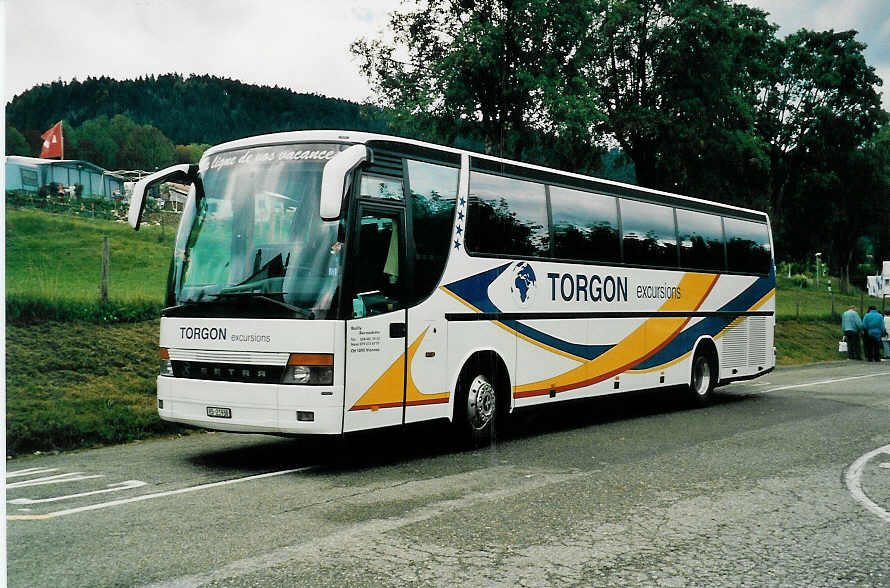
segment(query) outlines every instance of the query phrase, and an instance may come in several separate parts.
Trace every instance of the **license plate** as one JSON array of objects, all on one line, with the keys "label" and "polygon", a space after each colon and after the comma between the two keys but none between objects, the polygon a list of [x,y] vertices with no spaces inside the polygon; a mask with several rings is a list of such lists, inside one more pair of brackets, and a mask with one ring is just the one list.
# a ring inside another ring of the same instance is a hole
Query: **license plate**
[{"label": "license plate", "polygon": [[222,418],[231,418],[231,408],[207,407],[206,410],[207,416],[211,417]]}]

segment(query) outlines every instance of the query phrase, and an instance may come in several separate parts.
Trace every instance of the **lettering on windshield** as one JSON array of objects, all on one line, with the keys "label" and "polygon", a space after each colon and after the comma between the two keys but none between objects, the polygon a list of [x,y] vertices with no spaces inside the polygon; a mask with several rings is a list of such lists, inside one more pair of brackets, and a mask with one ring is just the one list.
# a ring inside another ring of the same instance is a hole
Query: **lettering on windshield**
[{"label": "lettering on windshield", "polygon": [[261,164],[285,161],[299,161],[303,160],[324,161],[331,159],[338,153],[334,150],[310,150],[288,149],[277,149],[273,150],[253,150],[247,151],[240,155],[234,154],[224,154],[214,157],[209,168],[214,170],[241,165]]}]

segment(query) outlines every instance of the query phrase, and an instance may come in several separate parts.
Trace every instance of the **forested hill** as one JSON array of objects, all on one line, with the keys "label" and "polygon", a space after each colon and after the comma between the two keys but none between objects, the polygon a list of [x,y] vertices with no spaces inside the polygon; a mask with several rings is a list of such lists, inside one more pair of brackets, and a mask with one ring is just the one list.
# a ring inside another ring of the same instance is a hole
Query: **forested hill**
[{"label": "forested hill", "polygon": [[342,129],[388,132],[388,123],[372,111],[368,116],[357,103],[313,94],[299,94],[285,88],[252,85],[229,79],[205,75],[184,77],[177,73],[121,81],[106,77],[89,78],[84,81],[58,82],[36,86],[13,99],[6,107],[7,124],[16,128],[31,140],[61,119],[75,127],[88,120],[104,115],[110,118],[122,113],[139,124],[151,124],[160,130],[176,144],[202,143],[215,144],[236,138],[263,133],[314,128],[321,129]]}]

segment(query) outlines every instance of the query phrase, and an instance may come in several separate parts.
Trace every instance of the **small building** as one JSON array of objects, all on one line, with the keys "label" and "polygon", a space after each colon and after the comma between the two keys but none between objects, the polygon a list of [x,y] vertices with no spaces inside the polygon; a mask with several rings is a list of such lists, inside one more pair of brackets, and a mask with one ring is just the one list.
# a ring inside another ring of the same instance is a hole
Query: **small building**
[{"label": "small building", "polygon": [[7,156],[5,164],[6,170],[6,190],[18,190],[36,193],[40,187],[54,183],[67,187],[78,184],[83,185],[83,197],[99,197],[110,199],[116,194],[122,194],[124,178],[89,162],[81,160],[57,160],[20,156]]},{"label": "small building", "polygon": [[866,276],[867,282],[867,295],[881,298],[886,297],[890,297],[890,261],[883,261],[881,274],[870,276]]}]

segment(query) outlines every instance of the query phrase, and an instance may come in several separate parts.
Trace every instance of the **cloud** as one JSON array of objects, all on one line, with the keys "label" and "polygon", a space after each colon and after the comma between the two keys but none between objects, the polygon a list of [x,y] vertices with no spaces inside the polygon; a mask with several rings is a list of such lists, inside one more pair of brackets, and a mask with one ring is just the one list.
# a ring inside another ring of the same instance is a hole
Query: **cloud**
[{"label": "cloud", "polygon": [[398,6],[398,0],[331,2],[293,2],[282,0],[255,2],[240,0],[137,0],[129,3],[109,0],[11,0],[7,3],[6,100],[38,83],[106,75],[122,79],[170,72],[208,74],[234,78],[245,82],[283,86],[299,91],[356,99],[365,98],[370,90],[349,55],[348,46],[358,37],[371,34],[382,27],[389,12]]}]

